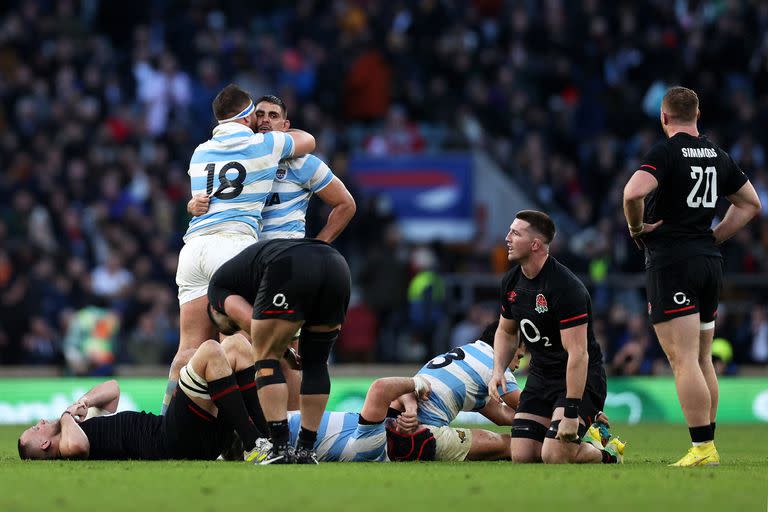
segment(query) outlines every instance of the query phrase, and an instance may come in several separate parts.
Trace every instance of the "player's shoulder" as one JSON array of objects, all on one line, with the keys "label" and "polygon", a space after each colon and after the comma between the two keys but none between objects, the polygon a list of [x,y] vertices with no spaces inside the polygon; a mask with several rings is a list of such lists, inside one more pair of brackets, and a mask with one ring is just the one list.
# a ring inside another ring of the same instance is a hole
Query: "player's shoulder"
[{"label": "player's shoulder", "polygon": [[553,257],[551,255],[547,263],[552,279],[549,280],[554,286],[567,289],[576,289],[586,291],[586,287],[578,276],[568,267]]}]

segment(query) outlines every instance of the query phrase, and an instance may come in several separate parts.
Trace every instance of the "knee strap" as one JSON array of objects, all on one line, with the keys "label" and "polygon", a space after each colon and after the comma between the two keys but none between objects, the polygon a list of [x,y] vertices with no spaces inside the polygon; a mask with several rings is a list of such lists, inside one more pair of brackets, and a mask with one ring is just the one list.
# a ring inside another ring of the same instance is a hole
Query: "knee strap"
[{"label": "knee strap", "polygon": [[[556,420],[551,422],[549,429],[546,432],[546,437],[548,438],[555,439],[561,420]],[[587,431],[588,427],[584,424],[579,423],[578,432],[578,439],[572,442],[579,444],[581,443],[581,439]]]},{"label": "knee strap", "polygon": [[285,378],[281,370],[279,361],[275,359],[258,360],[255,364],[256,374],[256,384],[259,389],[266,386],[286,383]]},{"label": "knee strap", "polygon": [[179,386],[187,396],[200,398],[206,400],[211,400],[210,394],[209,394],[207,381],[199,376],[189,363],[180,369],[179,378]]},{"label": "knee strap", "polygon": [[533,420],[527,419],[514,419],[511,432],[511,437],[516,438],[525,438],[535,440],[539,442],[543,442],[547,433],[547,427]]},{"label": "knee strap", "polygon": [[330,379],[327,362],[333,345],[338,337],[339,330],[328,332],[312,332],[304,330],[300,335],[299,344],[299,352],[302,363],[302,380],[300,392],[303,395],[318,395],[330,394]]}]

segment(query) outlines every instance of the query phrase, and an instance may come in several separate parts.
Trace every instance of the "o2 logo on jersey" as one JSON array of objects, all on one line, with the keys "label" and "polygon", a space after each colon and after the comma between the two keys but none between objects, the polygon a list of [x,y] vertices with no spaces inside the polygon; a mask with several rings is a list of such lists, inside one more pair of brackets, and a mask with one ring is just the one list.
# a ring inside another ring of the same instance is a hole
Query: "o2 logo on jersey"
[{"label": "o2 logo on jersey", "polygon": [[273,298],[272,304],[277,307],[279,308],[288,309],[289,305],[286,298],[284,294],[280,293],[277,293]]},{"label": "o2 logo on jersey", "polygon": [[454,361],[459,360],[464,360],[466,356],[465,352],[460,348],[456,348],[456,349],[434,358],[427,364],[427,368],[432,369],[437,369],[442,368],[450,364]]},{"label": "o2 logo on jersey", "polygon": [[536,343],[543,339],[544,343],[544,347],[551,347],[552,345],[548,337],[542,337],[540,332],[536,325],[532,321],[528,319],[523,319],[520,323],[520,330],[524,335],[526,340],[530,343]]},{"label": "o2 logo on jersey", "polygon": [[688,299],[685,293],[681,292],[676,292],[673,297],[673,301],[678,305],[690,305],[690,299]]}]

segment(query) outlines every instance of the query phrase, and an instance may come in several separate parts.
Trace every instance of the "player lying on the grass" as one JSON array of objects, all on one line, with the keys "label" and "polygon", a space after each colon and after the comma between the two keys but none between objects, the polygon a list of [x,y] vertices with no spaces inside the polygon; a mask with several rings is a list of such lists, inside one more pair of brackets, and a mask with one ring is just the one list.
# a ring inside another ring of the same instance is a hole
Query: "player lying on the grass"
[{"label": "player lying on the grass", "polygon": [[502,394],[502,401],[490,400],[487,383],[491,378],[493,370],[493,342],[498,320],[486,326],[478,340],[435,357],[416,373],[430,383],[432,391],[427,399],[417,401],[413,394],[405,394],[392,404],[393,409],[406,412],[399,421],[401,429],[405,432],[411,431],[412,426],[401,421],[411,415],[416,416],[419,424],[427,426],[437,439],[446,441],[438,446],[448,449],[449,453],[438,453],[438,460],[464,460],[471,451],[471,460],[495,460],[508,457],[509,446],[498,446],[496,442],[507,442],[510,436],[502,437],[495,433],[490,439],[486,431],[480,431],[481,439],[474,439],[473,430],[455,429],[448,427],[460,411],[477,411],[498,425],[511,425],[521,394],[512,371],[518,368],[520,360],[525,354],[525,349],[521,346],[514,356],[505,372],[506,392]]},{"label": "player lying on the grass", "polygon": [[[447,433],[437,438],[431,430],[419,425],[415,414],[403,413],[396,419],[387,416],[393,413],[388,406],[392,401],[405,394],[410,394],[425,399],[430,393],[429,381],[418,375],[412,378],[404,377],[386,377],[374,381],[369,389],[361,413],[341,412],[325,412],[319,427],[317,440],[314,447],[318,460],[326,462],[355,462],[433,460],[484,460],[509,458],[509,436],[478,429],[450,429],[453,440]],[[291,445],[297,441],[301,425],[301,417],[299,411],[291,411],[289,415],[290,439]],[[408,433],[401,429],[400,424],[408,426]]]},{"label": "player lying on the grass", "polygon": [[[181,371],[179,385],[164,416],[143,412],[116,412],[120,394],[118,383],[112,380],[96,386],[64,411],[59,420],[51,421],[42,420],[22,433],[18,441],[19,456],[23,459],[198,459],[213,460],[223,451],[226,434],[234,428],[246,447],[245,459],[250,461],[253,455],[264,451],[259,445],[266,433],[258,428],[249,417],[261,417],[255,383],[255,369],[250,345],[240,334],[226,338],[221,344],[212,340],[204,341]],[[90,418],[88,413],[95,408],[111,414]]]}]

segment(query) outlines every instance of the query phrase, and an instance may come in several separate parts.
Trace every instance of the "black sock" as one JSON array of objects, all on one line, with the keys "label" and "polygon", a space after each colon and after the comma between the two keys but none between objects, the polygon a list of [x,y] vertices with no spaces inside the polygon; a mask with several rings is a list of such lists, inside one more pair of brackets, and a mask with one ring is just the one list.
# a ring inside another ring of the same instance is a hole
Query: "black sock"
[{"label": "black sock", "polygon": [[288,419],[283,420],[267,422],[271,440],[274,445],[287,444],[289,440],[289,434]]},{"label": "black sock", "polygon": [[298,448],[305,448],[310,450],[314,448],[314,445],[317,439],[317,432],[306,429],[302,425],[299,435],[297,445]]},{"label": "black sock", "polygon": [[617,457],[605,450],[601,450],[602,458],[602,463],[605,464],[613,464],[618,463]]},{"label": "black sock", "polygon": [[208,389],[212,400],[218,409],[219,417],[230,424],[236,430],[243,442],[244,449],[249,450],[254,447],[258,434],[255,426],[247,412],[243,398],[233,374],[228,376],[223,378],[208,382]]},{"label": "black sock", "polygon": [[711,429],[712,439],[713,441],[715,438],[716,422],[712,422],[710,425]]},{"label": "black sock", "polygon": [[268,426],[261,407],[258,396],[258,390],[255,379],[255,366],[251,366],[235,373],[236,380],[248,413],[252,420],[257,430],[259,437],[268,437]]},{"label": "black sock", "polygon": [[713,430],[711,424],[695,427],[689,427],[689,431],[691,439],[693,443],[704,443],[713,440]]}]

